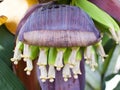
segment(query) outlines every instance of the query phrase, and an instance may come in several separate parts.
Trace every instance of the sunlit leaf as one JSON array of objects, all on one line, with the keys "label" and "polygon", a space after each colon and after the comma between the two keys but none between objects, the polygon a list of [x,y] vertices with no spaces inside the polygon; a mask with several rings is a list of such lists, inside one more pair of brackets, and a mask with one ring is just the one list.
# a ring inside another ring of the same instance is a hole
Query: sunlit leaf
[{"label": "sunlit leaf", "polygon": [[[113,50],[110,51],[108,58],[106,59],[107,63],[105,63],[106,64],[104,70],[105,70],[104,72],[105,72],[105,77],[111,74],[114,73],[114,69],[115,69],[115,67],[118,57],[120,53],[120,45],[116,45],[115,48],[113,48]],[[107,64],[108,63],[108,64]]]}]

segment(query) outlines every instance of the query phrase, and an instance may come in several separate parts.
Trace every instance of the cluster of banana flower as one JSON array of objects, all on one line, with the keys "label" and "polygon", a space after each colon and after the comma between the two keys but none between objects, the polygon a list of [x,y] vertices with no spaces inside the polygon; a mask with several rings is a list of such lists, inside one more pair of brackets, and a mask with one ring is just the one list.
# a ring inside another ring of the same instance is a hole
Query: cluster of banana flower
[{"label": "cluster of banana flower", "polygon": [[[92,70],[94,70],[97,65],[95,57],[96,52],[95,51],[96,48],[98,54],[104,59],[106,55],[104,51],[100,40],[101,38],[99,31],[98,31],[90,17],[83,11],[79,8],[74,6],[64,5],[59,5],[49,4],[47,5],[38,5],[27,12],[27,13],[20,23],[18,30],[18,35],[16,40],[16,44],[13,58],[10,60],[14,62],[14,64],[18,64],[19,61],[23,59],[26,63],[26,67],[24,70],[26,71],[27,75],[30,75],[33,68],[32,61],[38,59],[37,64],[39,68],[40,72],[40,78],[42,82],[46,82],[46,80],[48,80],[53,83],[56,77],[56,71],[62,71],[62,76],[65,82],[69,80],[69,78],[73,77],[76,79],[79,77],[77,76],[82,74],[80,66],[80,63],[83,58],[85,58],[87,63],[91,66]],[[92,45],[94,45],[95,49]]]}]

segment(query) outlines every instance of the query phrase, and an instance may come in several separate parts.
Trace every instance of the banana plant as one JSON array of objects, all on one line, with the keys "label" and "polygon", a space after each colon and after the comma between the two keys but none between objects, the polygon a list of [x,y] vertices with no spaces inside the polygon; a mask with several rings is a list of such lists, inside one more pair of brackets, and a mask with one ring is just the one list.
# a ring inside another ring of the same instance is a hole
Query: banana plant
[{"label": "banana plant", "polygon": [[[20,79],[24,78],[24,77],[17,78],[17,74],[19,77],[20,73],[16,71],[12,67],[12,65],[11,61],[13,61],[16,66],[15,68],[20,68],[20,64],[18,63],[24,64],[20,61],[22,57],[25,63],[26,61],[26,65],[22,68],[23,70],[25,78],[29,78],[28,77],[34,80],[37,80],[31,77],[34,75],[31,75],[34,71],[36,69],[40,78],[38,78],[42,89],[45,90],[58,90],[62,87],[66,90],[68,90],[67,85],[72,84],[69,80],[74,80],[74,78],[79,79],[84,81],[84,75],[86,78],[86,84],[83,82],[78,83],[79,80],[75,82],[72,86],[70,90],[84,90],[79,88],[84,88],[84,84],[85,86],[85,90],[104,90],[105,88],[105,81],[106,81],[110,80],[113,76],[111,78],[111,75],[115,75],[119,74],[119,67],[117,71],[116,70],[116,65],[118,60],[119,62],[120,50],[120,36],[119,19],[119,15],[116,11],[117,14],[112,13],[115,7],[120,8],[116,6],[118,5],[112,3],[112,5],[111,9],[105,9],[106,4],[102,5],[100,5],[100,1],[98,0],[68,0],[62,1],[64,0],[58,0],[58,4],[65,4],[79,7],[81,9],[88,14],[88,15],[93,21],[96,27],[99,31],[101,36],[101,38],[100,42],[86,48],[79,47],[69,48],[57,48],[49,47],[51,48],[42,47],[38,47],[38,40],[34,41],[35,42],[30,42],[31,40],[29,39],[35,39],[33,38],[28,37],[33,33],[28,33],[28,36],[26,33],[26,40],[28,40],[31,45],[30,46],[26,44],[27,42],[23,43],[18,41],[18,38],[24,38],[20,36],[22,36],[23,32],[17,32],[18,36],[16,43],[15,40],[15,36],[9,32],[5,25],[0,26],[0,60],[1,64],[0,75],[2,79],[0,79],[0,82],[5,82],[0,84],[0,90],[9,90],[7,89],[16,90],[26,90],[25,87],[30,81],[25,81],[24,86],[21,82]],[[81,62],[78,66],[82,65],[80,69],[79,67],[79,72],[75,72],[77,66],[78,65],[74,62]],[[36,66],[33,64],[36,58],[38,58],[37,64],[38,68],[33,67]],[[0,19],[0,24],[3,24],[6,20],[5,18],[1,19],[1,16]],[[73,74],[73,78],[71,78],[71,73],[70,75],[69,69],[72,67],[76,67],[71,69]],[[81,58],[83,58],[83,53],[81,57],[81,51],[82,53],[84,49],[84,56],[85,60],[81,61]],[[38,83],[34,83],[36,84],[30,84],[33,85],[37,84],[36,86],[30,87],[34,90],[36,90],[32,87],[38,87]],[[119,83],[115,89],[115,90],[119,90]],[[108,0],[104,0],[103,2],[107,2],[111,3],[112,2]],[[64,88],[61,84],[56,85],[57,84],[58,83],[64,83]],[[62,73],[63,81],[59,80],[61,79],[61,73]],[[18,29],[20,29],[21,25],[22,24],[19,24]],[[85,75],[83,69],[84,66],[85,65]],[[43,44],[46,45],[45,43],[40,43],[39,41],[39,45]],[[52,44],[48,42],[46,42],[50,45],[53,45],[53,42]],[[63,72],[59,72],[62,68],[63,68]],[[12,49],[16,49],[14,51],[14,56],[13,53]],[[54,44],[55,45],[63,44],[59,43],[60,44],[54,43]],[[34,46],[33,43],[37,44],[37,46]],[[40,90],[40,88],[35,88],[38,90]],[[25,17],[24,19],[23,17],[24,21],[26,21]],[[74,58],[76,58],[76,61],[74,61]],[[15,76],[14,72],[17,72]],[[57,74],[58,78],[55,78]],[[84,65],[84,61],[87,63],[85,64]],[[29,75],[26,77],[25,74]],[[56,87],[52,87],[55,85],[57,86]],[[82,76],[79,78],[80,74]],[[15,43],[16,47],[14,48]],[[70,65],[70,68],[67,67]],[[45,70],[48,69],[48,72]],[[46,9],[45,7],[42,9]],[[46,8],[50,8],[52,7],[48,7]],[[63,34],[65,33],[59,32]],[[60,60],[58,63],[58,59]],[[62,59],[64,59],[63,63]],[[7,87],[5,87],[6,85],[7,83]],[[76,85],[80,84],[80,86]],[[101,10],[104,9],[105,11]],[[48,89],[46,88],[51,87]],[[92,61],[89,60],[92,59]],[[54,81],[58,82],[56,83]],[[30,15],[25,15],[28,16]]]}]

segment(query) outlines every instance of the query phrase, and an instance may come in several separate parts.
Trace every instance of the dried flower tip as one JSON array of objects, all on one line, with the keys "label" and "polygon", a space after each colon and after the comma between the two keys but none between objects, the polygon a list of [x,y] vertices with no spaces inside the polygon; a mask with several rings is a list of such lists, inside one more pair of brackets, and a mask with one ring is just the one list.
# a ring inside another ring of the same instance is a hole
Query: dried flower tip
[{"label": "dried flower tip", "polygon": [[107,57],[109,55],[106,55],[104,49],[102,45],[102,41],[100,41],[100,42],[96,44],[98,54],[103,58]]},{"label": "dried flower tip", "polygon": [[63,69],[62,74],[65,82],[66,81],[67,81],[69,77],[70,79],[71,75],[69,64],[65,64],[64,68]]},{"label": "dried flower tip", "polygon": [[72,69],[74,75],[76,78],[76,75],[80,74],[81,75],[82,74],[80,68],[80,62],[81,61],[77,60],[74,67]]},{"label": "dried flower tip", "polygon": [[41,76],[40,74],[40,78],[43,83],[44,82],[47,80],[47,71],[46,66],[39,66]]},{"label": "dried flower tip", "polygon": [[117,38],[119,38],[116,33],[114,29],[115,28],[110,28],[109,30],[113,38],[116,42],[117,45],[119,43],[119,39]]},{"label": "dried flower tip", "polygon": [[58,51],[55,62],[54,66],[55,66],[58,71],[60,71],[63,66],[63,60],[62,62],[63,57],[63,53],[65,53],[61,50],[62,51]]},{"label": "dried flower tip", "polygon": [[68,60],[69,65],[70,63],[70,68],[73,68],[75,64],[76,60],[77,51],[79,50],[79,47],[74,47],[73,46],[72,51]]},{"label": "dried flower tip", "polygon": [[53,82],[55,77],[55,69],[53,65],[50,65],[49,67],[48,74],[48,78],[50,82]]},{"label": "dried flower tip", "polygon": [[40,51],[38,60],[37,65],[42,66],[47,65],[47,54],[45,49],[41,49]]},{"label": "dried flower tip", "polygon": [[25,73],[28,75],[30,75],[33,68],[32,60],[28,59],[26,61],[26,68],[23,70],[27,72]]}]

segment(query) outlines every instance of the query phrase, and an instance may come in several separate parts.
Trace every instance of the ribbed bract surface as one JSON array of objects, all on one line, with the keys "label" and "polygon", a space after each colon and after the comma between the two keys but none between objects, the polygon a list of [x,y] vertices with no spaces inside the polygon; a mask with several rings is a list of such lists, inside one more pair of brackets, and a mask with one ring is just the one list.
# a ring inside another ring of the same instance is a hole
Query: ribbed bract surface
[{"label": "ribbed bract surface", "polygon": [[46,5],[42,7],[39,7],[33,11],[29,17],[21,28],[19,34],[19,40],[23,40],[23,33],[26,32],[34,31],[39,30],[76,30],[92,32],[95,34],[96,38],[99,38],[100,37],[99,33],[95,27],[93,22],[88,15],[79,8],[74,6],[62,5]]}]

